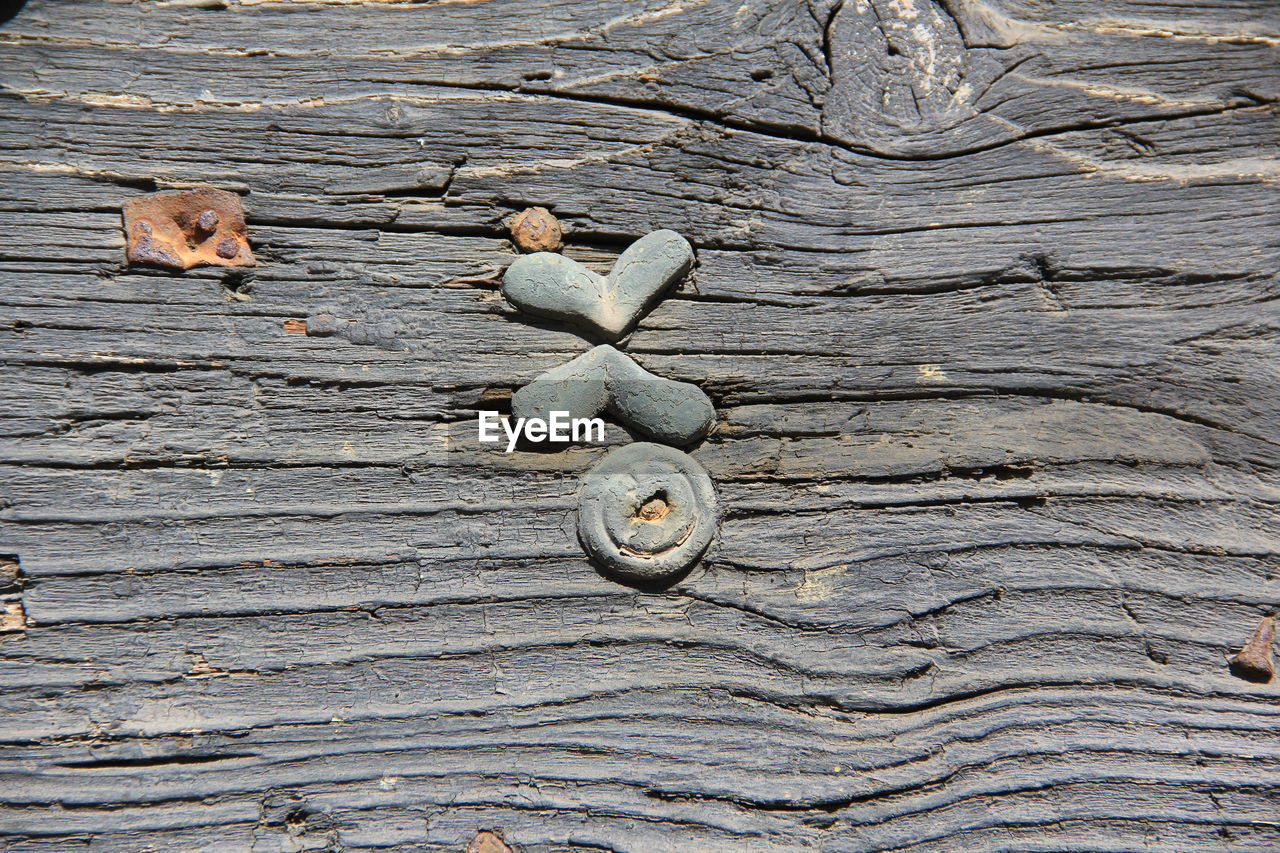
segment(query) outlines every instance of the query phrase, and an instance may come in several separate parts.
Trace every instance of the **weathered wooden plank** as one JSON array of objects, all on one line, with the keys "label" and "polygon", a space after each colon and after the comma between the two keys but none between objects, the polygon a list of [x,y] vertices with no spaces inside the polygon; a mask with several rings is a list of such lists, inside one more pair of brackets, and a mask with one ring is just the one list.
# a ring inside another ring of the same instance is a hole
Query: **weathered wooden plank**
[{"label": "weathered wooden plank", "polygon": [[[1274,850],[1279,843],[1275,685],[1240,681],[1225,665],[1261,615],[1276,610],[1277,408],[1276,7],[1246,0],[1174,6],[1144,2],[545,3],[249,2],[63,4],[33,0],[0,30],[0,332],[0,592],[27,630],[0,634],[0,846],[16,850],[461,850],[479,827],[498,827],[525,851]],[[711,472],[727,511],[719,541],[703,567],[665,592],[637,593],[596,575],[573,540],[575,489],[603,449],[507,453],[475,442],[475,409],[507,407],[511,390],[588,346],[570,330],[519,316],[497,294],[497,276],[513,257],[503,220],[528,203],[550,206],[566,227],[566,254],[603,269],[640,233],[674,226],[695,244],[698,269],[624,344],[647,369],[705,387],[718,407],[717,429],[694,454]],[[119,205],[151,189],[207,182],[241,192],[260,266],[244,277],[206,269],[179,275],[124,266]],[[339,333],[306,337],[284,323],[324,317]]]}]

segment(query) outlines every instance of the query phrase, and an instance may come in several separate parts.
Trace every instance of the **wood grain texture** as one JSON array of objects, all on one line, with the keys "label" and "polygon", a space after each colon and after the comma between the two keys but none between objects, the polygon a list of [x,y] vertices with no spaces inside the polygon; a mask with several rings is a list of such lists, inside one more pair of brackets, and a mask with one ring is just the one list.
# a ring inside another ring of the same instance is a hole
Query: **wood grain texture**
[{"label": "wood grain texture", "polygon": [[[470,1],[30,2],[0,29],[0,693],[0,849],[8,851],[460,851],[484,828],[524,851],[1271,851],[1280,850],[1280,687],[1233,678],[1226,662],[1280,601],[1279,172],[1280,9],[1264,0],[1169,3],[1088,0]],[[624,348],[647,369],[706,389],[720,420],[695,455],[715,479],[727,517],[707,563],[666,593],[638,593],[599,577],[572,536],[577,484],[604,449],[506,453],[475,441],[475,409],[506,407],[512,390],[590,346],[566,327],[517,315],[498,294],[510,215],[539,204],[565,225],[566,254],[603,271],[640,234],[669,226],[695,245],[694,275],[641,323]],[[204,183],[240,192],[260,266],[248,274],[198,268],[181,274],[124,265],[120,205],[146,192]]]}]

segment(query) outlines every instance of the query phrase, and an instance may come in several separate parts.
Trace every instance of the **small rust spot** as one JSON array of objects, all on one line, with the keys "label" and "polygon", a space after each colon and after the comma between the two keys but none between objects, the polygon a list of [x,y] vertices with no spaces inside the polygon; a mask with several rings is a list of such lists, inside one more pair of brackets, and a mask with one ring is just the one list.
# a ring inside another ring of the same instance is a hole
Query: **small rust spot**
[{"label": "small rust spot", "polygon": [[0,598],[0,633],[9,633],[24,632],[28,624],[26,618],[24,605],[20,598],[15,597]]},{"label": "small rust spot", "polygon": [[154,193],[127,201],[123,207],[127,259],[131,263],[149,264],[176,269],[186,269],[203,264],[226,266],[253,266],[255,262],[249,243],[240,198],[236,194],[210,187],[202,187],[186,191]]},{"label": "small rust spot", "polygon": [[1231,659],[1230,666],[1232,673],[1238,677],[1255,683],[1268,683],[1274,676],[1274,666],[1272,656],[1272,647],[1274,635],[1274,618],[1270,616],[1263,618],[1242,650]]},{"label": "small rust spot", "polygon": [[0,633],[21,633],[31,624],[26,617],[25,608],[21,597],[24,580],[18,555],[5,554],[0,556]]},{"label": "small rust spot", "polygon": [[559,222],[545,207],[531,207],[518,214],[512,222],[511,229],[513,241],[520,250],[527,253],[546,251],[557,251],[562,245],[562,232]]},{"label": "small rust spot", "polygon": [[655,495],[643,504],[637,512],[636,517],[642,520],[650,522],[657,521],[666,516],[670,508],[663,495]]},{"label": "small rust spot", "polygon": [[307,321],[299,319],[287,319],[283,321],[283,331],[287,334],[306,335],[308,331]]},{"label": "small rust spot", "polygon": [[193,659],[193,664],[186,674],[189,677],[196,677],[207,676],[224,672],[210,665],[204,655],[198,652],[191,652]]},{"label": "small rust spot", "polygon": [[495,831],[480,830],[473,838],[465,849],[464,853],[514,853],[513,849],[506,844],[501,834]]}]

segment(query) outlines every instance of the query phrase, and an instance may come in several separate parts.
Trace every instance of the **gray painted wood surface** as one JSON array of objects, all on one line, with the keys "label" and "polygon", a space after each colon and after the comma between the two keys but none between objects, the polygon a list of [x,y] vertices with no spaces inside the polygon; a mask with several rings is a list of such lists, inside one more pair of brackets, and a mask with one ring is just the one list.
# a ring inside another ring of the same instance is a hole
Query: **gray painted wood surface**
[{"label": "gray painted wood surface", "polygon": [[[1280,848],[1280,686],[1233,678],[1226,660],[1280,602],[1277,161],[1280,7],[1270,1],[1000,0],[253,2],[32,2],[0,29],[0,535],[8,631],[0,639],[0,848],[9,851],[460,851],[479,828],[497,828],[525,851],[1272,851]],[[576,488],[603,449],[512,453],[475,442],[475,409],[508,406],[511,390],[590,346],[566,327],[522,317],[501,300],[498,276],[514,256],[504,222],[533,203],[551,208],[566,227],[566,253],[603,271],[631,240],[658,227],[678,229],[698,251],[694,275],[642,322],[625,347],[649,371],[702,386],[717,404],[718,428],[694,454],[715,478],[727,517],[707,564],[666,593],[638,593],[599,577],[572,538]],[[120,204],[146,191],[205,183],[241,192],[260,266],[245,278],[207,267],[180,274],[123,265]],[[312,318],[336,334],[290,335],[285,321]]]}]

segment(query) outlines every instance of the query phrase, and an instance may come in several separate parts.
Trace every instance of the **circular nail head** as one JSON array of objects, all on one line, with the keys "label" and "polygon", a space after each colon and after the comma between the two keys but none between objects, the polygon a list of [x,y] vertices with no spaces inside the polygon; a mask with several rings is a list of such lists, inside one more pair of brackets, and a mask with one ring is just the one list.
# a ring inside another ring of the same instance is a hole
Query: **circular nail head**
[{"label": "circular nail head", "polygon": [[718,503],[711,479],[703,467],[690,456],[671,447],[639,441],[613,450],[588,473],[581,488],[578,512],[578,535],[589,556],[605,572],[629,583],[650,584],[672,580],[694,566],[710,544],[718,527]]},{"label": "circular nail head", "polygon": [[521,251],[528,253],[558,251],[562,245],[562,229],[557,219],[544,207],[531,207],[519,213],[511,223],[511,230],[513,241]]},{"label": "circular nail head", "polygon": [[229,237],[225,237],[217,244],[215,252],[218,256],[227,259],[235,258],[239,253],[239,246],[233,238]]},{"label": "circular nail head", "polygon": [[208,233],[213,232],[217,227],[220,221],[217,212],[211,209],[205,209],[199,215],[196,223],[199,230]]}]

